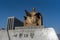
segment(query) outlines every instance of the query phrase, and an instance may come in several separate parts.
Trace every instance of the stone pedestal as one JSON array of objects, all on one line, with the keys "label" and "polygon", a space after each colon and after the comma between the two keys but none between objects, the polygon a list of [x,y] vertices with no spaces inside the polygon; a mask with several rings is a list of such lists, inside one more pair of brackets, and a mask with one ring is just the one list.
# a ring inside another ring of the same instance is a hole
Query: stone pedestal
[{"label": "stone pedestal", "polygon": [[59,40],[54,29],[52,28],[22,28],[14,30],[9,30],[9,32],[11,40]]},{"label": "stone pedestal", "polygon": [[[33,27],[26,28],[28,27],[24,28],[26,27],[20,27],[18,30],[18,28],[14,30],[8,30],[8,32],[5,30],[0,30],[0,40],[59,40],[54,29],[52,28],[45,28],[35,27],[31,28]],[[9,35],[8,36],[8,34],[9,34]]]}]

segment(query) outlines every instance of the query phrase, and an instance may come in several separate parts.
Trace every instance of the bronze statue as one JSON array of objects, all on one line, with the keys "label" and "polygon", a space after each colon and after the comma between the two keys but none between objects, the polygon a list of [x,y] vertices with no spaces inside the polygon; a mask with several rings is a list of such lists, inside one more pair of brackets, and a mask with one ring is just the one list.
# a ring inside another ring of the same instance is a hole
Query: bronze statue
[{"label": "bronze statue", "polygon": [[26,14],[26,16],[24,16],[24,26],[39,26],[43,25],[43,22],[41,13],[37,12],[35,12],[35,7],[34,9],[33,7],[32,12],[27,12],[29,11],[25,10]]}]

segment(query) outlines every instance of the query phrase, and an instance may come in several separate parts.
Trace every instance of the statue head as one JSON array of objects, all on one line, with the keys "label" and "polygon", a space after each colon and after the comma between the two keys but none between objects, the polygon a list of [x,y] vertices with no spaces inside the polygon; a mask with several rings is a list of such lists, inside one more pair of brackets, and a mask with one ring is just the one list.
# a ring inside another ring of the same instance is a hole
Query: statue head
[{"label": "statue head", "polygon": [[24,15],[25,23],[27,23],[27,26],[29,23],[29,27],[31,24],[32,26],[36,25],[37,27],[37,23],[39,26],[39,21],[41,24],[41,16],[40,18],[41,14],[39,12],[35,12],[35,7],[34,9],[33,7],[32,12],[29,12],[26,10],[25,9],[26,15],[25,17]]}]

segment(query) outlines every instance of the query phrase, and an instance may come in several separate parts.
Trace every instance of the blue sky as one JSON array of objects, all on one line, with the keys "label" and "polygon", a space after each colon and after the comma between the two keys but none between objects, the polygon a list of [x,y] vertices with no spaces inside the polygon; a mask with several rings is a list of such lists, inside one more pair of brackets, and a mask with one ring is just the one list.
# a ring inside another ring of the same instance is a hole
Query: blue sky
[{"label": "blue sky", "polygon": [[52,27],[57,31],[55,32],[60,33],[60,17],[59,19],[60,15],[60,0],[0,0],[0,28],[6,28],[7,20],[8,17],[10,16],[14,16],[21,20],[22,21],[25,19],[23,17],[25,14],[24,10],[26,9],[30,11],[31,11],[33,7],[36,8],[37,13],[39,11],[43,16],[43,18],[44,26],[48,27]]}]

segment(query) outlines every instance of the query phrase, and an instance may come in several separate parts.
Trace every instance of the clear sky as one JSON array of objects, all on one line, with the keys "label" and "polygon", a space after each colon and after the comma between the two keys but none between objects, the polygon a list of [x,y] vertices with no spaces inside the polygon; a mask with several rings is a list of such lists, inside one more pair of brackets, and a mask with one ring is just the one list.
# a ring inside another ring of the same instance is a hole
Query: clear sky
[{"label": "clear sky", "polygon": [[14,16],[21,20],[22,21],[25,19],[23,17],[25,14],[24,10],[26,9],[30,11],[31,11],[33,7],[37,9],[35,10],[38,11],[43,15],[43,18],[44,26],[49,27],[53,27],[55,29],[57,33],[60,33],[60,0],[0,0],[0,28],[6,28],[7,20],[8,17],[10,16]]}]

